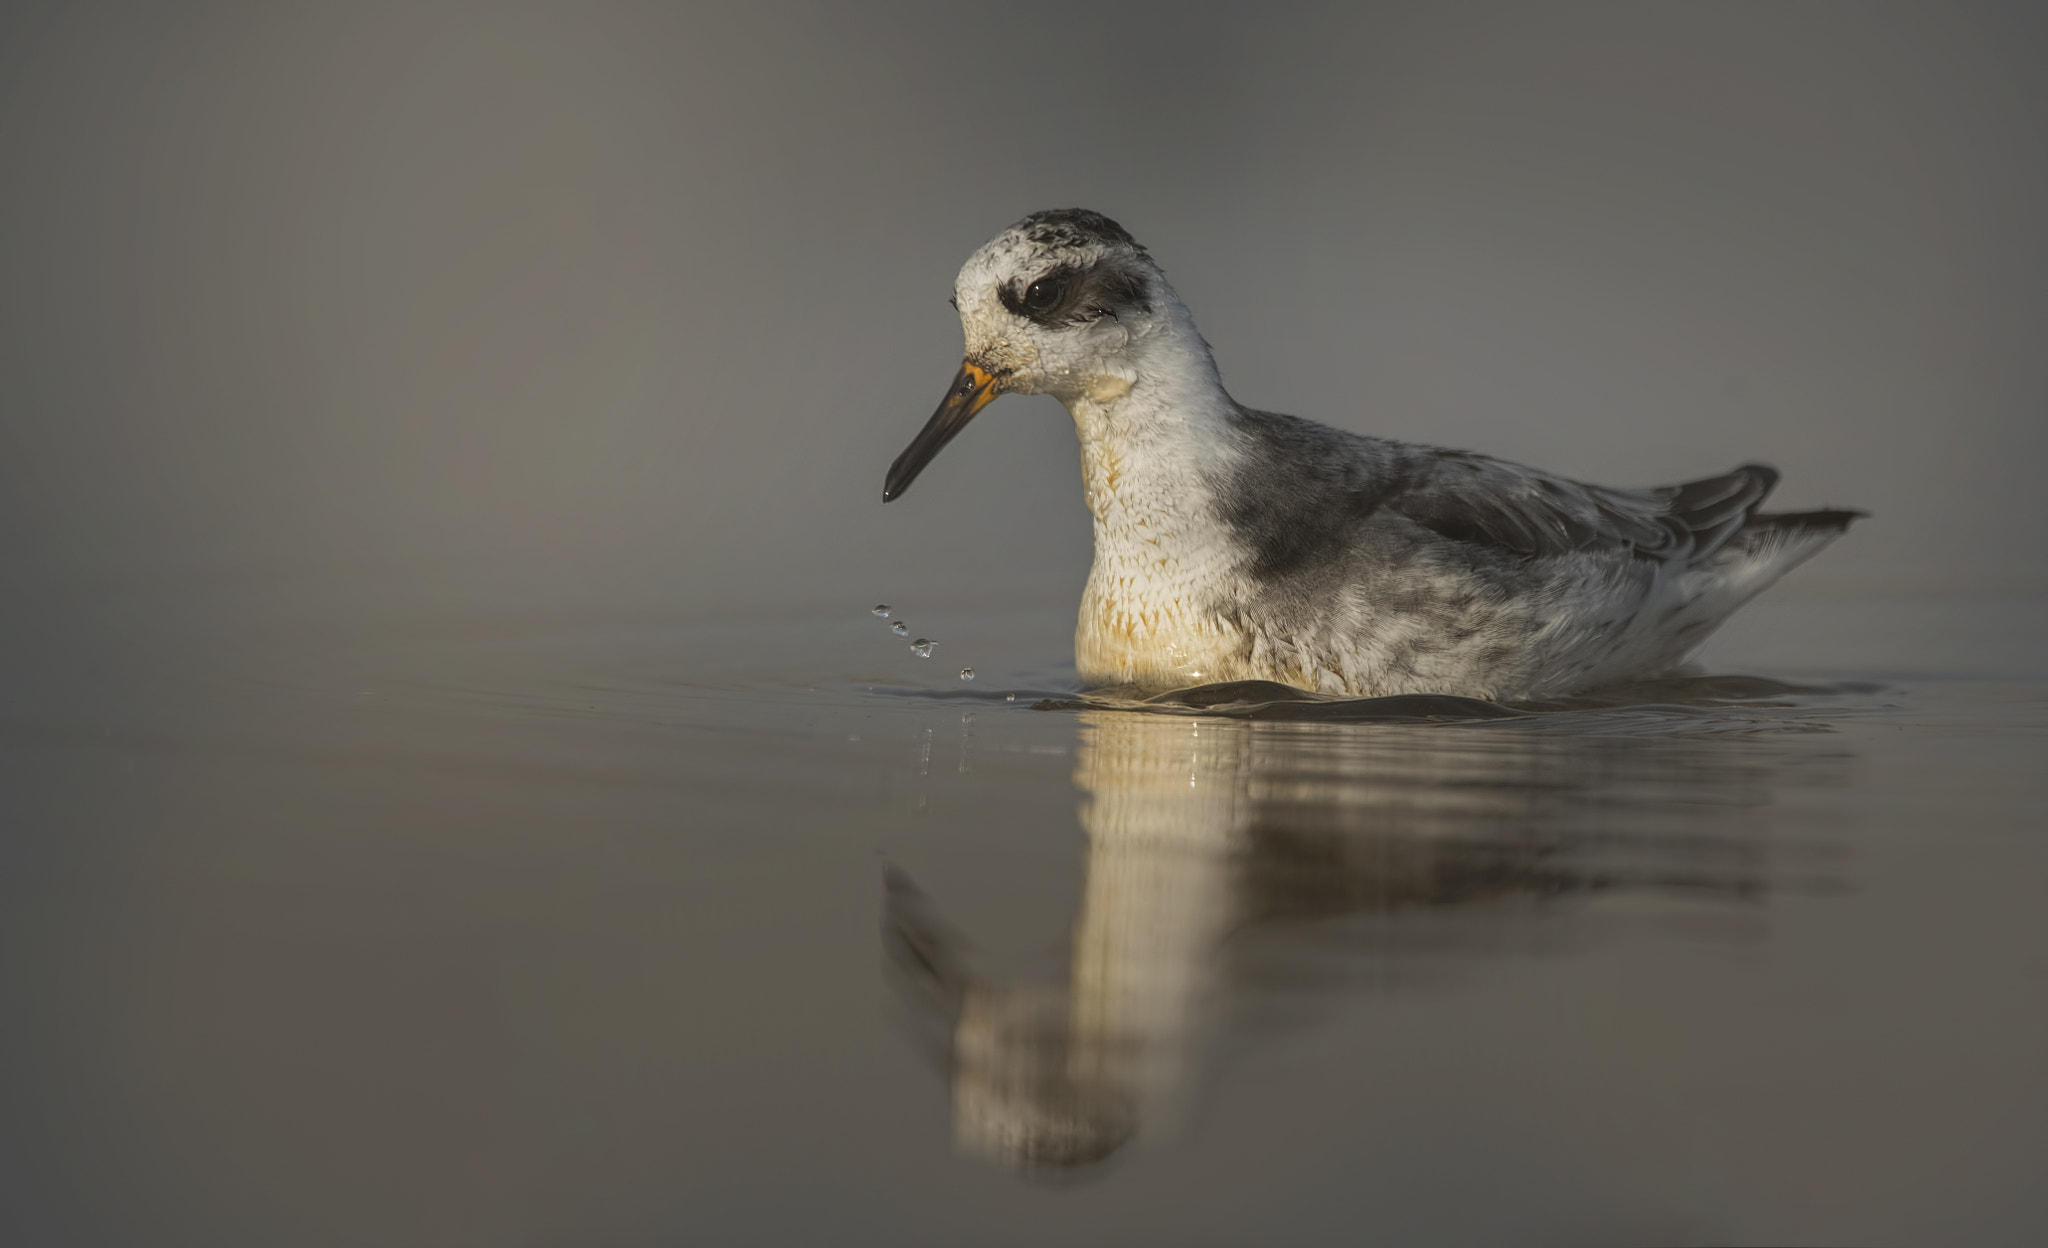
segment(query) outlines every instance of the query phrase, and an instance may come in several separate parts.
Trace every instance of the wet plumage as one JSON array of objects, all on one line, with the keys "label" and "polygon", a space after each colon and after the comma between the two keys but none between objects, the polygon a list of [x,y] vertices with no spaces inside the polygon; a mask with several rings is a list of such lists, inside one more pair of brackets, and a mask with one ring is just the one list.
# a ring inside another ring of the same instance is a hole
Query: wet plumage
[{"label": "wet plumage", "polygon": [[978,409],[1002,392],[1053,393],[1071,412],[1078,432],[1097,552],[1076,630],[1076,666],[1089,684],[1159,688],[1258,678],[1336,694],[1448,693],[1506,700],[1545,697],[1663,671],[1678,663],[1739,606],[1841,533],[1859,513],[1839,509],[1777,515],[1759,511],[1778,474],[1759,464],[1678,485],[1636,489],[1595,486],[1481,455],[1360,435],[1238,405],[1223,388],[1207,345],[1155,262],[1115,222],[1081,209],[1029,216],[974,253],[955,283],[968,348],[959,379],[925,430],[892,468],[885,498],[895,498]]}]

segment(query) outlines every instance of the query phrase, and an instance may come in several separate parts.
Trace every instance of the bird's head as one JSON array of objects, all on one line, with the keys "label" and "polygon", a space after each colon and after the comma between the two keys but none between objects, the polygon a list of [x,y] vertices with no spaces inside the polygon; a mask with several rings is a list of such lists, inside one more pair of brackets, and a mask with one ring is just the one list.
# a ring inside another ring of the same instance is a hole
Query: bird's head
[{"label": "bird's head", "polygon": [[982,407],[1002,393],[1051,394],[1070,404],[1086,396],[1107,401],[1128,391],[1139,374],[1133,352],[1169,319],[1177,301],[1149,254],[1115,221],[1087,209],[1065,209],[1035,213],[1003,231],[971,255],[956,279],[953,301],[961,316],[966,348],[963,363],[939,409],[889,470],[883,501],[900,497],[916,476]]}]

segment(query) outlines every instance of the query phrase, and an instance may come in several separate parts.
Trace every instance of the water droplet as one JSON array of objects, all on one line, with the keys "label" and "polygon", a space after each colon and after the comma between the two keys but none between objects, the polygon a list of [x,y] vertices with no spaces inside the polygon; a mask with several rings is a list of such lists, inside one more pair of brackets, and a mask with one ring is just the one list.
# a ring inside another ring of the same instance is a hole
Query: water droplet
[{"label": "water droplet", "polygon": [[885,619],[889,617],[891,609],[888,605],[882,604],[873,608],[872,613],[875,617]]},{"label": "water droplet", "polygon": [[1006,702],[1015,702],[1017,696],[1013,693],[1006,694]]},{"label": "water droplet", "polygon": [[892,632],[898,636],[907,636],[909,631],[906,623],[898,621],[890,626]]},{"label": "water droplet", "polygon": [[933,639],[918,638],[911,645],[912,652],[921,658],[930,658],[936,643]]},{"label": "water droplet", "polygon": [[963,681],[972,682],[976,677],[976,673],[974,669],[970,667],[961,669],[959,678]]}]

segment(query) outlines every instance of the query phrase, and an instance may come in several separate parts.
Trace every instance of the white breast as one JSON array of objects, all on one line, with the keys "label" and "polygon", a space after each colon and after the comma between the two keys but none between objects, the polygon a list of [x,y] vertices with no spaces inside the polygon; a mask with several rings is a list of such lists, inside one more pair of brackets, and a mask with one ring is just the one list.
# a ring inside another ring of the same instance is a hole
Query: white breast
[{"label": "white breast", "polygon": [[1186,685],[1236,677],[1234,660],[1245,648],[1234,626],[1206,608],[1225,600],[1238,558],[1216,517],[1197,456],[1219,442],[1160,427],[1145,417],[1139,394],[1117,395],[1106,404],[1085,396],[1069,403],[1081,441],[1084,489],[1095,527],[1095,561],[1083,595],[1076,634],[1076,660],[1082,680],[1091,684]]}]

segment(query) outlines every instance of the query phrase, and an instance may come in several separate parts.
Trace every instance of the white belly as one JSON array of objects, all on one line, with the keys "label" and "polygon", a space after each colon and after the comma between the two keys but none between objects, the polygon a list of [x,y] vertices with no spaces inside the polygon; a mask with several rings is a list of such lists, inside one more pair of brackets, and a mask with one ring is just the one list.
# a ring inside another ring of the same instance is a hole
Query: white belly
[{"label": "white belly", "polygon": [[1236,629],[1196,608],[1193,595],[1162,585],[1132,584],[1132,578],[1115,569],[1105,572],[1101,559],[1083,594],[1075,638],[1076,665],[1082,681],[1090,686],[1129,685],[1168,688],[1243,678],[1238,657],[1245,648]]}]

